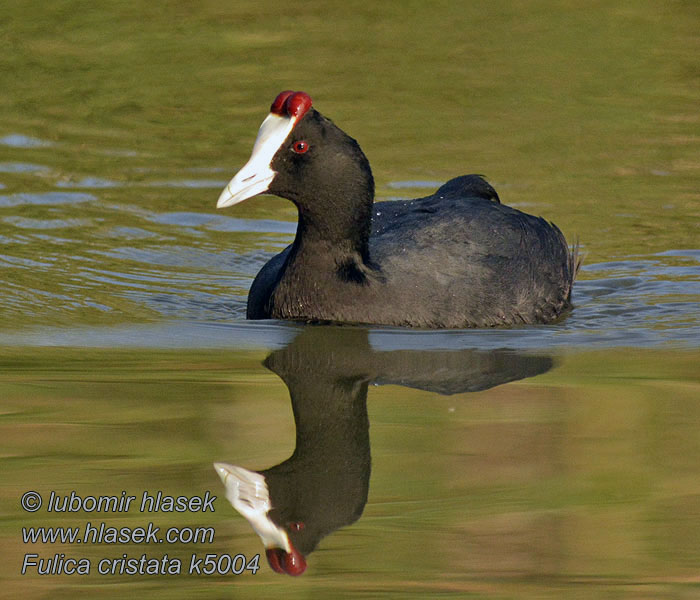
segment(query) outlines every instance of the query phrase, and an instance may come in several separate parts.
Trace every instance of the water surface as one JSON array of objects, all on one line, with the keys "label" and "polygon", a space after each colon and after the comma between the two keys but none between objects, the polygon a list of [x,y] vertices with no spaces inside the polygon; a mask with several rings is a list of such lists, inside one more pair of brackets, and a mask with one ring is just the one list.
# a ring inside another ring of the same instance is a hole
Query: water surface
[{"label": "water surface", "polygon": [[[91,8],[78,2],[10,3],[1,22],[0,68],[8,91],[0,96],[0,374],[3,580],[11,597],[123,597],[125,591],[147,597],[256,597],[693,598],[699,593],[700,429],[700,227],[699,16],[697,3],[556,3],[367,3],[331,0],[280,10],[278,2],[133,3]],[[443,331],[312,327],[289,323],[244,321],[246,296],[253,277],[294,236],[296,215],[291,203],[271,197],[256,198],[224,212],[213,208],[220,189],[248,157],[258,127],[279,90],[307,90],[318,109],[358,140],[370,159],[380,200],[424,195],[452,176],[470,172],[486,174],[504,202],[554,221],[572,242],[578,238],[586,260],[574,290],[575,311],[559,324],[503,330]],[[296,580],[273,572],[263,556],[255,575],[19,575],[27,552],[98,559],[106,557],[263,554],[262,543],[226,500],[213,461],[287,475],[273,491],[277,507],[304,517],[298,541],[307,553],[308,569]],[[156,492],[177,496],[218,495],[215,513],[26,513],[18,502],[28,492],[93,495]],[[83,526],[92,519],[117,527],[213,527],[216,539],[194,544],[24,544],[22,526]],[[327,435],[344,422],[343,435]]]}]

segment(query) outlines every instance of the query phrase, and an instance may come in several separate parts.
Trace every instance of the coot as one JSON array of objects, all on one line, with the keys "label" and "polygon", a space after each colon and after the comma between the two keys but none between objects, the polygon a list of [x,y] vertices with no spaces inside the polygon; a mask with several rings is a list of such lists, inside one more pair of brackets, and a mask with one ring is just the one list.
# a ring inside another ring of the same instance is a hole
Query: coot
[{"label": "coot", "polygon": [[552,322],[571,307],[571,291],[578,264],[577,253],[570,250],[562,233],[554,224],[501,204],[496,191],[479,175],[465,175],[448,181],[432,195],[414,200],[374,202],[374,183],[369,163],[357,142],[312,107],[312,99],[304,92],[285,91],[278,95],[261,126],[249,161],[234,177],[218,199],[217,207],[227,207],[264,192],[292,200],[298,210],[298,225],[294,242],[264,266],[253,281],[246,310],[249,319],[287,319],[311,322],[338,322],[433,328],[489,327]]}]

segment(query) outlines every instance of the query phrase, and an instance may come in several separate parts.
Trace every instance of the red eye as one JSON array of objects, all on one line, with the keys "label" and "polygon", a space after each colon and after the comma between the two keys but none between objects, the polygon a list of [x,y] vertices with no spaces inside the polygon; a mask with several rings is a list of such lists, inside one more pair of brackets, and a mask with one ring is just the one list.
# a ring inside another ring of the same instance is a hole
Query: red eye
[{"label": "red eye", "polygon": [[290,531],[299,531],[303,529],[304,529],[305,525],[303,522],[293,522],[288,524]]},{"label": "red eye", "polygon": [[292,147],[292,148],[295,153],[302,154],[307,152],[309,148],[309,146],[307,142],[302,140],[295,142]]}]

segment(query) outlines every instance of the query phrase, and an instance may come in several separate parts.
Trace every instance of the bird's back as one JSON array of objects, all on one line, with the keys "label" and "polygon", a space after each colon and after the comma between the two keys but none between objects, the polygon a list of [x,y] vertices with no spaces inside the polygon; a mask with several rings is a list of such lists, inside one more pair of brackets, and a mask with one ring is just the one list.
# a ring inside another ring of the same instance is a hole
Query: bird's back
[{"label": "bird's back", "polygon": [[374,207],[373,232],[370,238],[370,256],[385,278],[386,299],[397,305],[396,312],[403,312],[411,306],[414,318],[426,327],[452,327],[510,325],[551,321],[568,308],[575,269],[575,260],[558,228],[542,219],[501,204],[490,186],[474,189],[473,180],[465,191],[458,178],[447,183],[434,195],[414,200],[376,203]]},{"label": "bird's back", "polygon": [[[570,295],[576,268],[576,259],[558,228],[544,220],[501,204],[495,190],[479,176],[469,175],[450,180],[431,196],[412,200],[374,203],[369,249],[370,261],[361,278],[348,277],[343,282],[334,275],[314,273],[324,281],[306,282],[309,288],[334,291],[325,297],[315,296],[317,319],[323,320],[432,328],[488,327],[551,322],[570,307]],[[288,265],[291,245],[265,265],[254,281],[248,300],[248,318],[266,318],[278,316],[269,303]]]}]

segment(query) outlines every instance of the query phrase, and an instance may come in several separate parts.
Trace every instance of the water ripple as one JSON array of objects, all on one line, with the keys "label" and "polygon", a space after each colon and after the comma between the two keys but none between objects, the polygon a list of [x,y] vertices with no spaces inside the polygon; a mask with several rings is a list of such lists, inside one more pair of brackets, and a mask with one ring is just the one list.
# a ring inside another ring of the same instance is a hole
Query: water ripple
[{"label": "water ripple", "polygon": [[43,193],[21,193],[6,195],[0,195],[0,207],[9,207],[21,205],[49,205],[72,204],[93,201],[97,199],[94,195],[83,193],[57,192],[47,192]]},{"label": "water ripple", "polygon": [[48,172],[52,169],[46,166],[29,163],[13,162],[9,162],[5,163],[0,163],[0,172],[7,173],[43,173]]},{"label": "water ripple", "polygon": [[48,141],[20,134],[10,134],[0,138],[0,144],[11,147],[18,148],[33,148],[53,146],[53,142]]}]

